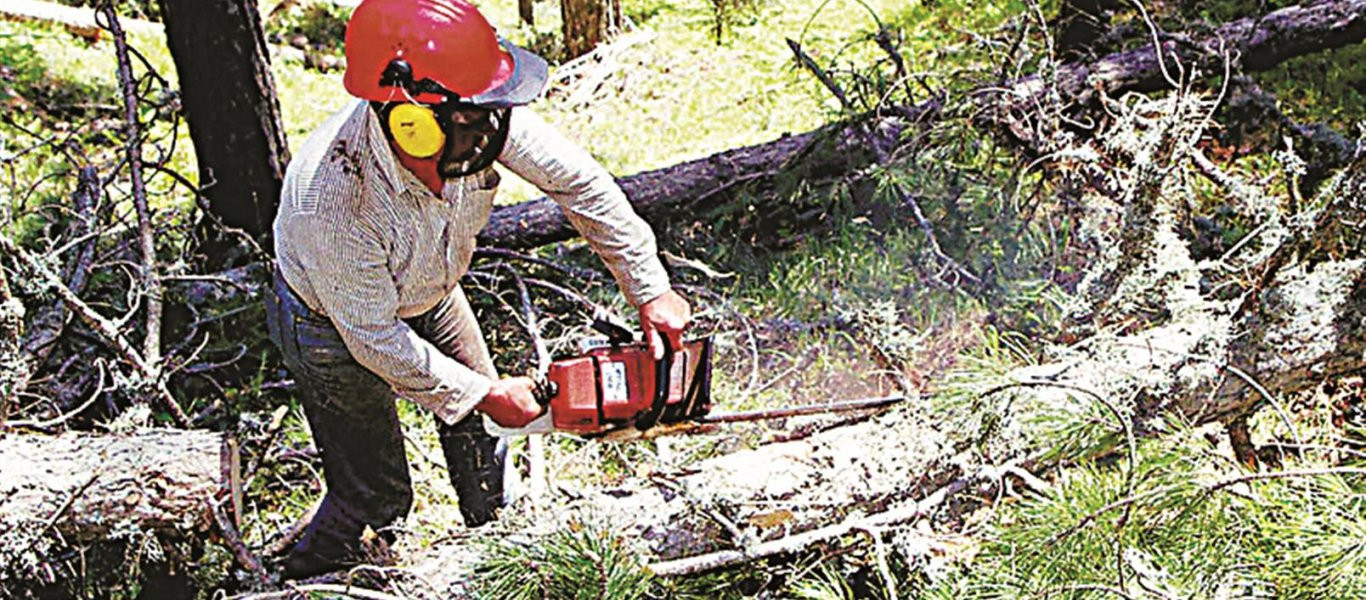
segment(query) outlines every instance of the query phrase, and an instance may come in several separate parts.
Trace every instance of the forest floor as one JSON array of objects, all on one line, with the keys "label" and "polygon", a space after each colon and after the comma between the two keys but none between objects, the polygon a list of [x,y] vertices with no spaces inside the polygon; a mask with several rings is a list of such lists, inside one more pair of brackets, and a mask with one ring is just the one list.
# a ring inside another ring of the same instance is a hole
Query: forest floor
[{"label": "forest floor", "polygon": [[[924,154],[874,180],[813,187],[798,182],[762,198],[741,197],[732,211],[701,215],[659,236],[681,281],[712,295],[698,297],[699,323],[718,339],[717,411],[886,394],[909,382],[947,412],[914,405],[892,419],[990,410],[975,402],[951,405],[976,384],[1048,359],[1068,341],[1057,334],[1086,260],[1066,218],[1026,224],[1025,198],[1013,194],[1038,183],[1037,173],[979,132],[935,130]],[[555,66],[549,91],[536,108],[621,176],[811,129],[849,114],[791,53],[789,37],[845,82],[874,82],[882,52],[873,41],[880,26],[899,32],[899,50],[925,87],[953,91],[1003,68],[989,60],[1034,26],[1027,3],[769,0],[747,2],[634,0],[623,6],[632,27],[591,56]],[[833,543],[820,550],[727,571],[688,590],[682,583],[651,588],[657,596],[839,597],[952,596],[970,584],[974,590],[1011,583],[972,571],[974,556],[1017,581],[1030,581],[1028,555],[1015,567],[1009,544],[1061,548],[1048,566],[1088,582],[1086,570],[1116,566],[1159,592],[1128,588],[1133,597],[1166,597],[1192,590],[1258,597],[1264,586],[1202,581],[1215,576],[1182,562],[1182,554],[1223,551],[1229,557],[1276,553],[1288,547],[1269,500],[1257,507],[1250,494],[1192,507],[1198,518],[1190,527],[1135,531],[1107,522],[1135,551],[1116,558],[1106,535],[1043,536],[1133,492],[1136,471],[1155,481],[1230,470],[1227,444],[1206,444],[1219,428],[1190,429],[1174,429],[1131,446],[1126,468],[1118,453],[1077,452],[1055,460],[1046,476],[1057,494],[1031,494],[1029,481],[984,491],[954,510],[953,535],[921,525],[895,544],[914,545],[887,567],[882,544]],[[265,368],[249,389],[232,390],[224,428],[241,436],[249,461],[261,468],[248,489],[243,541],[256,550],[269,546],[306,512],[322,489],[298,401],[275,386],[286,374]],[[687,472],[706,461],[832,425],[832,417],[729,427],[713,434],[613,444],[550,437],[545,467],[556,490],[608,489],[657,474]],[[1329,123],[1350,136],[1366,115],[1366,87],[1358,45],[1291,62],[1258,78],[1295,119]],[[403,402],[416,500],[397,549],[406,561],[472,535],[461,524],[429,415]],[[0,52],[8,66],[64,84],[77,81],[112,99],[115,78],[109,43],[55,27],[0,22]],[[988,301],[929,282],[925,243],[904,208],[885,193],[888,181],[911,187],[929,207],[950,252],[981,254],[974,266],[1000,269],[1004,297]],[[305,68],[309,52],[277,46],[273,70],[290,147],[346,100],[339,72]],[[1327,444],[1342,429],[1342,410],[1326,408],[1360,401],[1361,379],[1348,379],[1286,399],[1297,422]],[[504,372],[522,372],[532,360],[522,332],[496,292],[473,284],[473,294]],[[503,35],[551,56],[556,50],[556,5],[535,3],[537,26],[519,25],[513,3],[485,7]],[[1313,571],[1246,579],[1282,582],[1300,598],[1365,589],[1361,561],[1346,561],[1331,584],[1315,589]],[[1280,190],[1282,168],[1269,152],[1232,158],[1225,167]],[[174,72],[159,31],[137,29],[133,42],[172,83]],[[1243,549],[1222,548],[1219,532],[1240,511],[1266,527],[1239,529],[1251,539]],[[1262,414],[1253,424],[1261,445],[1286,441],[1279,416]],[[583,329],[578,315],[564,315],[552,345],[563,351]],[[633,318],[609,285],[584,285],[591,298]],[[544,257],[589,266],[580,243],[544,250]],[[499,202],[515,202],[540,194],[508,175]],[[1329,503],[1352,528],[1362,520],[1359,505]],[[56,177],[64,166],[28,165],[19,178]],[[1299,489],[1262,491],[1283,501],[1319,502]],[[193,175],[191,144],[181,143],[173,166]],[[1056,592],[1060,597],[1106,597],[1105,585],[1093,589]],[[1154,510],[1152,523],[1179,522],[1184,515]],[[765,216],[792,221],[769,231],[755,226]],[[824,209],[814,218],[796,218],[814,199]],[[188,197],[168,194],[165,206],[189,206]],[[1298,548],[1293,561],[1313,562],[1313,549]],[[1048,598],[1047,584],[1019,584]],[[869,87],[862,100],[877,104],[877,87]],[[211,404],[208,397],[188,400],[197,409]],[[6,86],[31,84],[7,74]],[[278,432],[269,426],[281,405]]]}]

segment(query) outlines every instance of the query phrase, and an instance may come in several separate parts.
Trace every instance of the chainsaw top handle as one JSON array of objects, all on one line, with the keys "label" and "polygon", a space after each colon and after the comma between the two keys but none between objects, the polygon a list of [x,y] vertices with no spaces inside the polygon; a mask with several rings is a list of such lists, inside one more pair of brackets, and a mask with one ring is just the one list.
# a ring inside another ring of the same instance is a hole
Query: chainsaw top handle
[{"label": "chainsaw top handle", "polygon": [[652,427],[657,424],[665,409],[670,389],[670,383],[674,350],[666,335],[658,335],[664,349],[662,358],[655,362],[655,392],[650,408],[638,416],[635,423],[636,428],[643,431]]}]

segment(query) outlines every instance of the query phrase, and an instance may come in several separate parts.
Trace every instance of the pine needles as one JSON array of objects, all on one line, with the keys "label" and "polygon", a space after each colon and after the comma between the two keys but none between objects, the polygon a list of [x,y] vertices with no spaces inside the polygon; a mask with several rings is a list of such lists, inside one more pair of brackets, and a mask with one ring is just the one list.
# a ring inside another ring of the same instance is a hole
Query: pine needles
[{"label": "pine needles", "polygon": [[636,555],[615,534],[596,526],[580,526],[559,530],[544,537],[526,541],[508,539],[489,541],[484,544],[482,564],[476,568],[474,586],[480,598],[496,598],[502,600],[527,600],[548,598],[593,600],[607,598],[638,598],[644,596],[651,586],[651,577],[643,568]]},{"label": "pine needles", "polygon": [[1098,458],[1064,471],[1047,494],[1033,495],[1002,506],[980,556],[957,577],[933,590],[933,595],[963,598],[1113,598],[1125,595],[1136,598],[1346,598],[1366,595],[1366,479],[1359,470],[1307,458],[1282,472],[1247,474],[1211,446],[1198,431],[1176,426],[1164,436],[1139,443],[1131,487],[1125,472]]}]

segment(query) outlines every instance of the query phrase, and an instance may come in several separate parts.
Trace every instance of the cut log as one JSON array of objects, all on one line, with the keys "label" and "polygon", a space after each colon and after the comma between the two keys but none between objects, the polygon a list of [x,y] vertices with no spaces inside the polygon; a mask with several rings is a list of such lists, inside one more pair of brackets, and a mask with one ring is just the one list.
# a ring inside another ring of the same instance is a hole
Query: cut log
[{"label": "cut log", "polygon": [[162,540],[186,541],[219,529],[213,511],[218,510],[235,525],[241,508],[237,450],[232,439],[224,434],[194,430],[150,429],[127,434],[69,433],[55,436],[8,433],[0,439],[0,562],[30,562],[42,556],[24,556],[48,545],[40,541],[55,533],[68,543],[95,542],[136,532],[154,533]]},{"label": "cut log", "polygon": [[[856,122],[832,125],[806,132],[619,179],[619,183],[641,215],[656,224],[723,204],[738,186],[770,184],[779,173],[818,183],[847,175],[870,164],[875,158]],[[1174,56],[1187,66],[1200,65],[1206,73],[1223,74],[1223,56],[1240,51],[1242,71],[1268,70],[1292,58],[1360,42],[1366,38],[1366,0],[1338,0],[1295,6],[1225,24],[1209,35],[1196,35],[1182,43],[1163,41],[1168,70],[1175,69]],[[1155,91],[1167,86],[1153,44],[1107,55],[1093,62],[1062,65],[1052,77],[1028,76],[1003,86],[993,85],[968,94],[976,100],[976,121],[1030,147],[1039,142],[1035,119],[1024,117],[1051,103],[1045,97],[1054,93],[1081,111],[1089,107],[1098,94],[1115,95],[1129,91]],[[479,238],[480,245],[510,248],[531,248],[569,239],[578,235],[552,201],[545,197],[495,209]],[[876,143],[895,147],[908,123],[933,118],[941,111],[941,101],[931,100],[913,107],[904,107],[871,122]]]}]

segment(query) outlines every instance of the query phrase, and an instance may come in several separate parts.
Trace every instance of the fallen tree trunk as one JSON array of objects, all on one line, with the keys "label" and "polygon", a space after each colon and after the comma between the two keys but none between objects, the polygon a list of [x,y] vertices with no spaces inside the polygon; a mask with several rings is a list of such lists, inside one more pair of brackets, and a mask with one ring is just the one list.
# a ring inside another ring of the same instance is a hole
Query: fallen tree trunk
[{"label": "fallen tree trunk", "polygon": [[[908,119],[932,113],[937,106],[926,105],[899,116],[874,119],[871,129],[875,141],[870,144],[862,122],[835,124],[797,135],[785,135],[774,141],[725,151],[704,158],[617,179],[638,212],[651,221],[666,221],[724,204],[735,190],[745,185],[770,183],[779,174],[814,182],[829,181],[856,171],[872,162],[874,155],[871,145],[895,147]],[[542,198],[495,209],[479,237],[479,245],[509,248],[532,248],[572,238],[578,235],[553,200]]]},{"label": "fallen tree trunk", "polygon": [[[1206,99],[1176,96],[1137,103],[1100,140],[1139,140],[1125,144],[1094,144],[1099,154],[1086,168],[1105,170],[1110,184],[1080,200],[1086,212],[1078,229],[1100,250],[1089,261],[1078,299],[1094,305],[1085,341],[1051,349],[1047,364],[1017,368],[1003,376],[979,374],[957,389],[958,404],[915,403],[862,423],[832,429],[798,441],[767,445],[688,465],[686,470],[627,479],[612,490],[566,490],[563,502],[524,506],[507,520],[508,535],[533,537],[551,527],[597,522],[629,541],[663,573],[685,573],[791,551],[871,525],[919,518],[941,491],[981,490],[971,483],[996,466],[1045,456],[1083,457],[1123,450],[1141,436],[1161,431],[1171,414],[1197,425],[1231,421],[1268,405],[1283,415],[1282,398],[1340,374],[1366,369],[1366,258],[1361,257],[1362,232],[1352,228],[1366,218],[1366,159],[1359,157],[1298,214],[1255,212],[1280,203],[1263,187],[1224,173],[1232,204],[1264,224],[1218,261],[1197,260],[1182,230],[1182,212],[1196,193],[1188,184],[1203,171],[1195,143],[1207,132],[1198,117],[1211,109]],[[466,545],[436,548],[413,569],[436,582],[465,577],[477,555]],[[1295,425],[1284,415],[1280,435],[1295,437]]]},{"label": "fallen tree trunk", "polygon": [[56,436],[7,433],[0,440],[0,549],[6,568],[0,572],[0,584],[7,577],[20,578],[50,559],[53,551],[69,546],[153,533],[161,541],[193,541],[220,529],[220,516],[235,526],[242,508],[236,448],[230,437],[214,432],[157,429],[125,434],[68,433]]},{"label": "fallen tree trunk", "polygon": [[[1098,95],[1115,95],[1128,91],[1153,91],[1170,87],[1163,73],[1177,69],[1175,59],[1187,67],[1198,65],[1207,73],[1223,73],[1223,58],[1238,51],[1243,71],[1267,70],[1293,58],[1366,40],[1366,0],[1336,0],[1291,7],[1227,23],[1210,35],[1162,41],[1166,64],[1160,63],[1154,45],[1107,55],[1092,62],[1062,65],[1053,73],[1025,77],[1004,86],[990,85],[968,95],[975,97],[977,123],[1009,133],[1029,147],[1038,143],[1044,134],[1036,128],[1045,124],[1035,117],[1041,106],[1055,106],[1047,97],[1053,94],[1080,110],[1091,106]],[[770,183],[779,173],[812,181],[829,181],[869,165],[877,154],[869,148],[859,122],[838,124],[760,144],[731,150],[673,166],[625,177],[617,180],[640,214],[652,222],[665,222],[680,215],[692,215],[730,200],[729,192],[742,185]],[[545,197],[495,209],[479,238],[480,245],[510,248],[532,248],[576,237],[576,233],[551,199]],[[891,112],[892,116],[871,118],[874,144],[894,148],[908,123],[935,118],[942,107],[938,99]],[[1293,135],[1314,133],[1291,131]]]},{"label": "fallen tree trunk", "polygon": [[1107,55],[1092,62],[1063,64],[1054,72],[1028,76],[1003,87],[988,88],[977,94],[983,122],[1007,126],[1022,140],[1036,140],[1030,128],[1035,120],[1024,117],[1036,113],[1041,106],[1052,106],[1049,96],[1081,106],[1087,106],[1100,96],[1110,96],[1129,91],[1147,92],[1168,89],[1189,81],[1192,67],[1208,75],[1223,74],[1226,59],[1236,72],[1265,71],[1293,58],[1357,43],[1366,38],[1366,0],[1329,0],[1284,8],[1264,15],[1235,20],[1218,27],[1212,34],[1186,37],[1162,36],[1160,57],[1156,43]]}]

